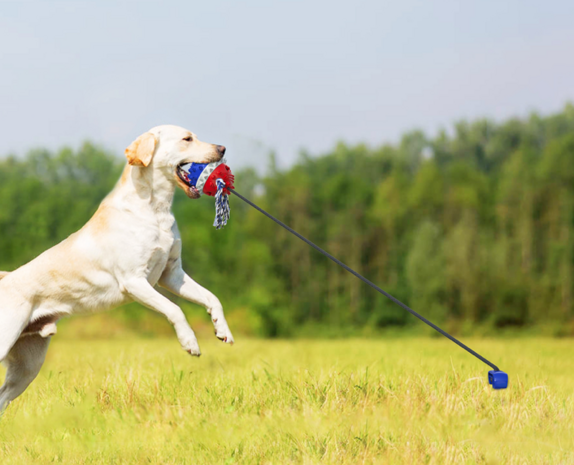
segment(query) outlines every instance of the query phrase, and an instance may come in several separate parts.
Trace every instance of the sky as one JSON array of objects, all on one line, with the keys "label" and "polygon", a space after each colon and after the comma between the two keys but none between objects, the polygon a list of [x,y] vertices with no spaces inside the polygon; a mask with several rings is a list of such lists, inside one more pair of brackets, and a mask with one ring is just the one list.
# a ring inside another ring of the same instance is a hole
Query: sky
[{"label": "sky", "polygon": [[404,132],[419,128],[431,135],[461,119],[487,117],[499,120],[536,111],[545,114],[561,110],[567,101],[574,101],[574,1],[485,0],[447,1],[382,0],[197,1],[0,1],[0,155],[21,154],[34,147],[56,149],[65,145],[75,147],[87,138],[121,155],[125,147],[140,134],[158,124],[178,124],[196,133],[201,140],[226,146],[229,166],[267,167],[267,153],[274,149],[280,166],[286,167],[295,162],[301,149],[316,155],[330,151],[338,141],[375,145],[398,141]]}]

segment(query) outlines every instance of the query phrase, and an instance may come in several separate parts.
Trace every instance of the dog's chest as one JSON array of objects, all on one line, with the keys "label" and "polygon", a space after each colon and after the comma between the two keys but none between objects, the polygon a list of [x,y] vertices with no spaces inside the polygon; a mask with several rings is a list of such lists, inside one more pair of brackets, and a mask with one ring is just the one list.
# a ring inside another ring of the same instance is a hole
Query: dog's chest
[{"label": "dog's chest", "polygon": [[148,280],[153,284],[157,283],[166,266],[169,259],[170,253],[174,244],[175,240],[174,234],[172,229],[175,222],[173,215],[158,218],[158,223],[151,246],[151,254],[149,258],[147,269],[148,271]]}]

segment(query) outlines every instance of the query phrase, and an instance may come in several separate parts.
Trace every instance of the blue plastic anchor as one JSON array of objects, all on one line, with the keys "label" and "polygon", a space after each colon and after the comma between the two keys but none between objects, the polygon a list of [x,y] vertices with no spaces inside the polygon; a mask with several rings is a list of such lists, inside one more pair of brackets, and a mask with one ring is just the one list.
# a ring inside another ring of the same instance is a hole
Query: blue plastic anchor
[{"label": "blue plastic anchor", "polygon": [[492,370],[488,372],[488,380],[494,389],[506,389],[508,385],[508,374],[502,371],[496,371]]}]

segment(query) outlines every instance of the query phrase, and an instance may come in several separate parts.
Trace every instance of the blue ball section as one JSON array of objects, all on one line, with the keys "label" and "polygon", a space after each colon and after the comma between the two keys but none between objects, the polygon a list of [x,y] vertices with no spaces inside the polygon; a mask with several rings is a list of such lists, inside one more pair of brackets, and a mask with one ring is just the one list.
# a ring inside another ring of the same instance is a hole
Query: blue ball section
[{"label": "blue ball section", "polygon": [[488,379],[490,383],[494,389],[506,389],[508,385],[508,374],[504,372],[492,370],[488,372]]},{"label": "blue ball section", "polygon": [[209,163],[192,163],[190,167],[188,172],[188,176],[190,183],[192,186],[196,186],[198,178],[204,170],[208,164]]}]

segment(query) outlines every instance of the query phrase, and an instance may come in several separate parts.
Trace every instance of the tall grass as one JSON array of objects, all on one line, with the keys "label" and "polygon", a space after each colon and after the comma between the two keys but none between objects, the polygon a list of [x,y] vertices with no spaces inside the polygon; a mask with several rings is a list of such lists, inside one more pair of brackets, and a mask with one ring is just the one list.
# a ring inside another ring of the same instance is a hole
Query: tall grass
[{"label": "tall grass", "polygon": [[424,339],[293,341],[239,340],[234,347],[202,339],[203,357],[192,359],[179,348],[175,338],[79,341],[54,339],[43,371],[28,391],[11,405],[0,421],[0,464],[50,463],[97,464],[150,463],[175,464],[254,463],[574,463],[574,377],[572,373],[574,342],[566,340],[529,339],[469,341],[473,347],[495,361],[511,375],[507,391],[493,391],[486,382],[487,368],[446,340]]}]

